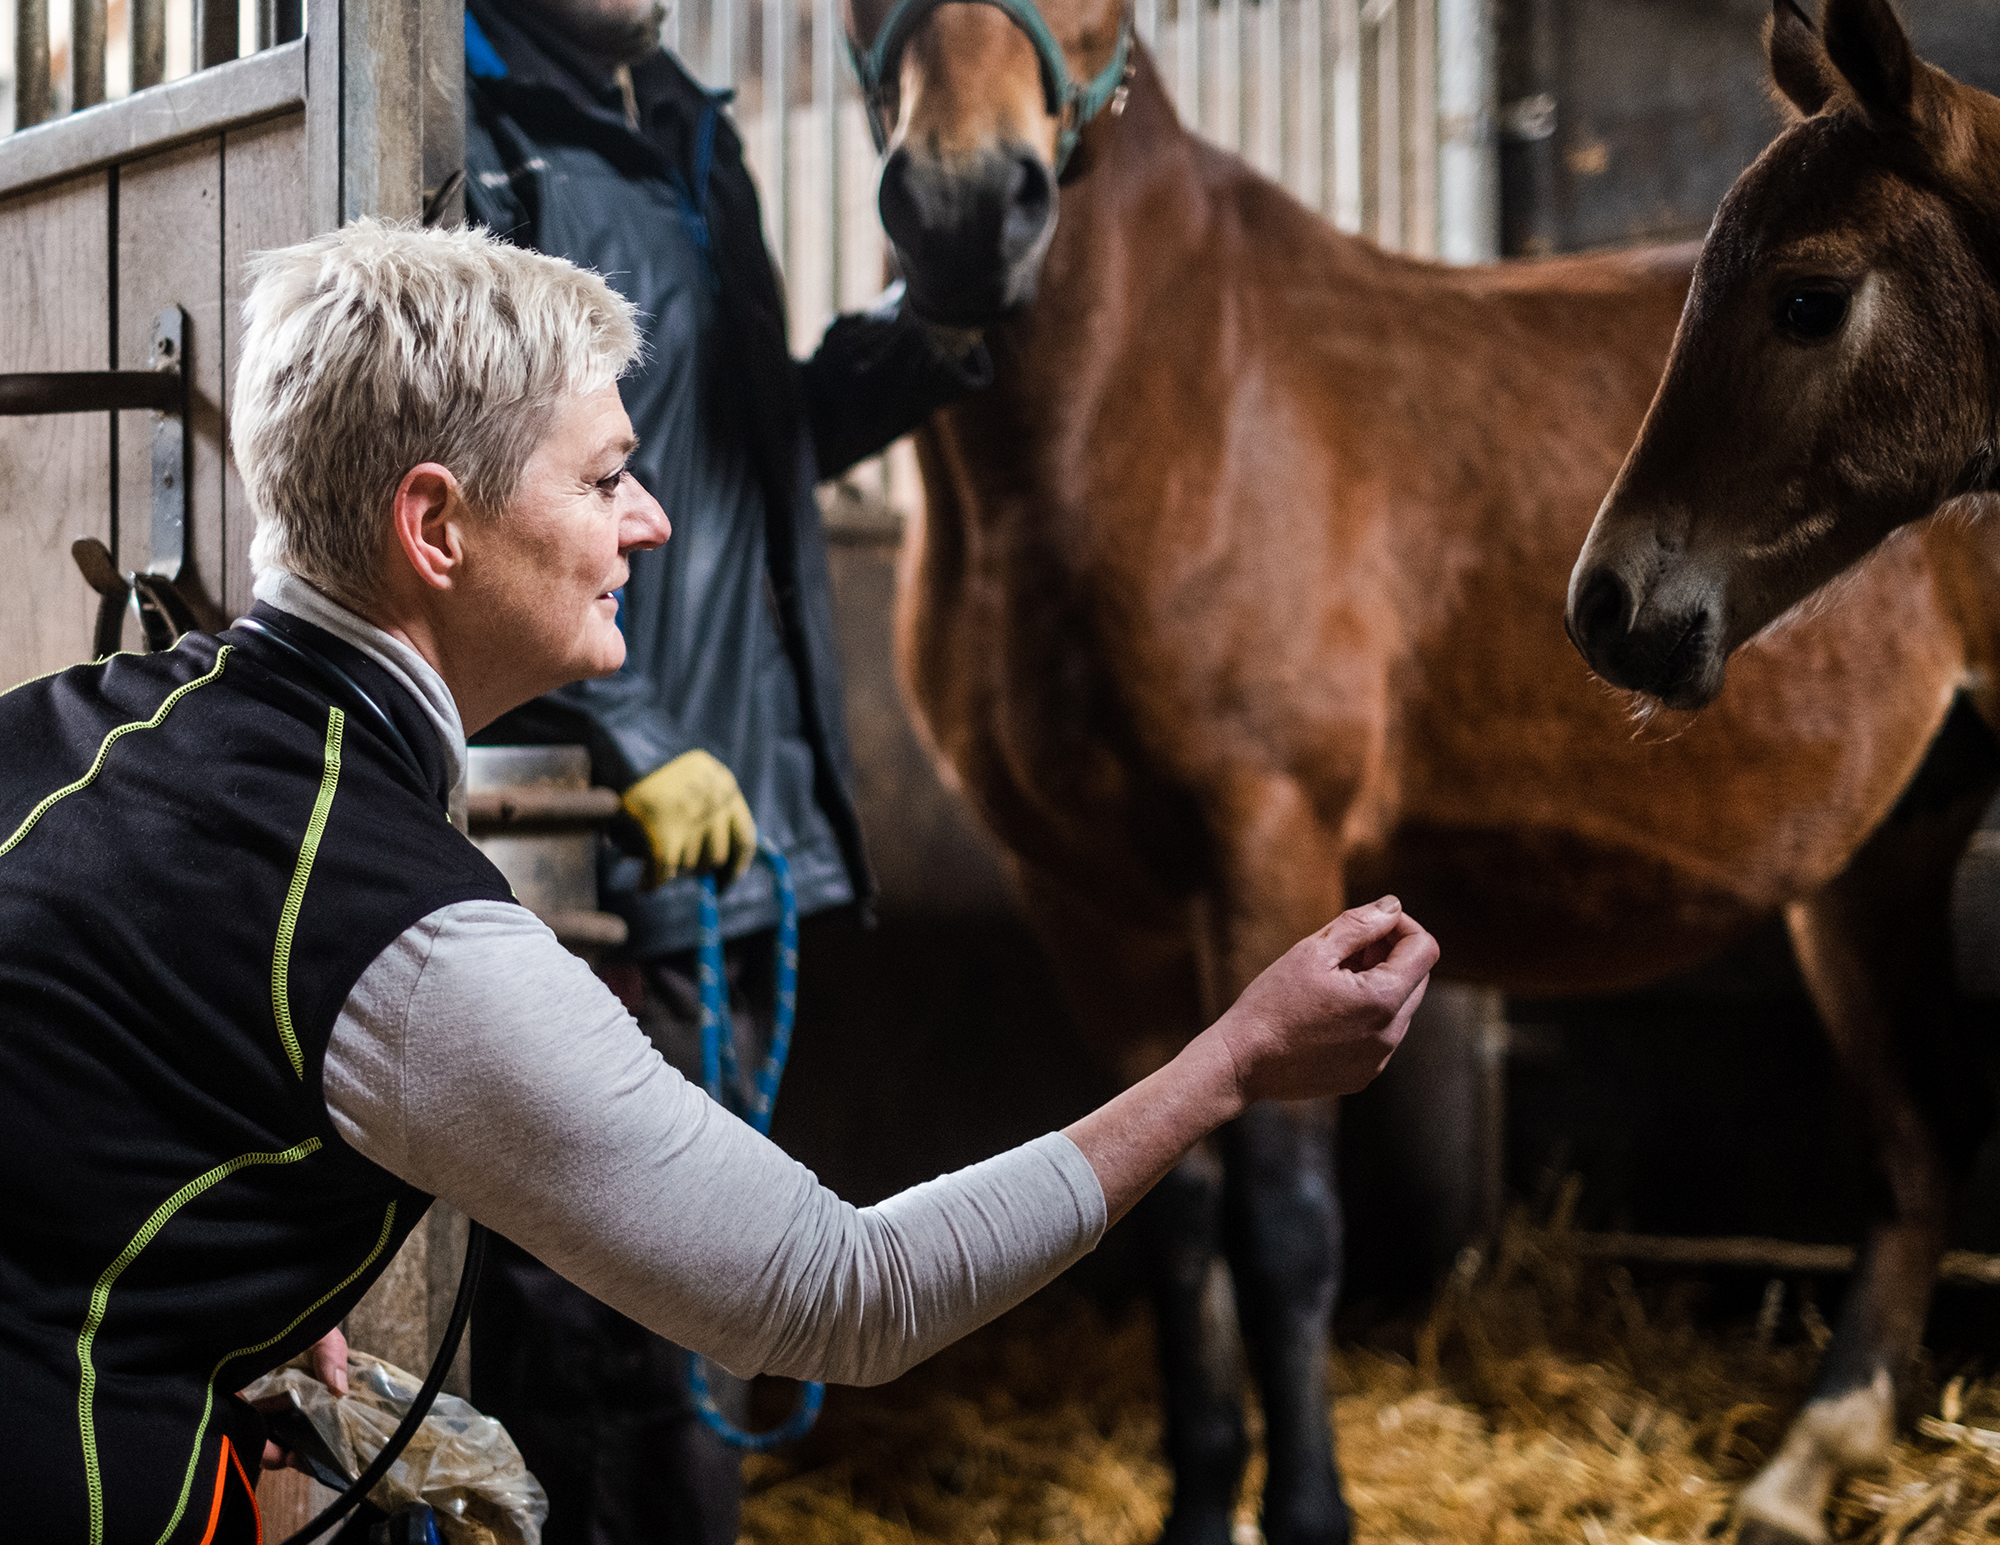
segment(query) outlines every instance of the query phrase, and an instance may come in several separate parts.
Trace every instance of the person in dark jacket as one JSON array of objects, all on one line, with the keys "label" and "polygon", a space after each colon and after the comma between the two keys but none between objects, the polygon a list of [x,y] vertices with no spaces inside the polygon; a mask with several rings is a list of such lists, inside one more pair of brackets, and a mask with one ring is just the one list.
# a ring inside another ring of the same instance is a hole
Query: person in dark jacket
[{"label": "person in dark jacket", "polygon": [[[896,302],[836,320],[811,360],[794,362],[753,186],[722,94],[705,91],[657,42],[660,15],[648,0],[472,0],[467,9],[468,215],[504,238],[600,271],[639,308],[647,352],[621,389],[641,445],[631,469],[675,521],[675,541],[635,557],[620,616],[629,651],[625,669],[608,678],[579,682],[502,720],[483,740],[587,743],[598,782],[620,790],[651,851],[606,863],[602,902],[630,925],[629,959],[613,967],[663,1054],[689,1074],[699,1071],[698,872],[716,870],[739,1067],[754,1070],[772,1029],[777,898],[773,866],[753,861],[760,840],[786,859],[802,916],[870,902],[873,891],[853,805],[826,553],[813,490],[986,379],[984,351],[953,358]],[[551,1495],[550,1543],[631,1539],[733,1542],[739,1496],[734,1455],[696,1419],[685,1394],[686,1356],[514,1252],[484,1296],[475,1341],[475,1398],[504,1418]]]}]

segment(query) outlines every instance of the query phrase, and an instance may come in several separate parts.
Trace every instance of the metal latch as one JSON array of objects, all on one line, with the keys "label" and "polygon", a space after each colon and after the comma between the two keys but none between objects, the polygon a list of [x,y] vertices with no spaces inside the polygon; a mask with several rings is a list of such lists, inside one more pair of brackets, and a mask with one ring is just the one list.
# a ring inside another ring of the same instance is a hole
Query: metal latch
[{"label": "metal latch", "polygon": [[189,432],[189,383],[184,364],[187,318],[181,307],[163,309],[155,322],[151,369],[0,374],[0,415],[19,416],[151,409],[154,415],[151,445],[151,543],[145,570],[121,575],[107,546],[95,537],[78,539],[71,550],[85,579],[101,597],[93,647],[98,658],[118,650],[127,607],[137,613],[149,649],[167,648],[196,624],[192,612],[174,587],[185,565],[191,513],[191,436]]}]

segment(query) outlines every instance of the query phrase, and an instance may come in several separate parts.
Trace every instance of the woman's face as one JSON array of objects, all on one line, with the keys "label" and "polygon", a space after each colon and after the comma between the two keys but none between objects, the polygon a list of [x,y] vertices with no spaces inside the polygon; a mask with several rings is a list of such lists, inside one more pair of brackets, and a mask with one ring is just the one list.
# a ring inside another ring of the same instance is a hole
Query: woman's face
[{"label": "woman's face", "polygon": [[468,575],[487,604],[495,635],[488,646],[526,675],[545,682],[542,691],[569,681],[612,673],[625,661],[625,641],[617,625],[616,592],[629,577],[628,553],[666,542],[671,526],[658,503],[625,468],[637,444],[615,384],[562,404],[546,437],[530,455],[513,499],[504,512],[479,524]]}]

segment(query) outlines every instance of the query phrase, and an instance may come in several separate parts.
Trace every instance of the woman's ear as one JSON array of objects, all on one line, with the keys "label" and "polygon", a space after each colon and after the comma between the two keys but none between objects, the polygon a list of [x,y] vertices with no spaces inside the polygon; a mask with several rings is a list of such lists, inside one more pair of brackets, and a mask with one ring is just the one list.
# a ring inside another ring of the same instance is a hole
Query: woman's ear
[{"label": "woman's ear", "polygon": [[392,517],[397,544],[403,559],[421,584],[436,591],[453,588],[464,563],[462,527],[468,509],[453,473],[438,463],[425,463],[408,470],[399,482],[392,501]]},{"label": "woman's ear", "polygon": [[1837,89],[1838,77],[1812,24],[1794,0],[1773,0],[1772,14],[1766,29],[1766,46],[1773,84],[1780,95],[1804,118],[1817,114]]}]

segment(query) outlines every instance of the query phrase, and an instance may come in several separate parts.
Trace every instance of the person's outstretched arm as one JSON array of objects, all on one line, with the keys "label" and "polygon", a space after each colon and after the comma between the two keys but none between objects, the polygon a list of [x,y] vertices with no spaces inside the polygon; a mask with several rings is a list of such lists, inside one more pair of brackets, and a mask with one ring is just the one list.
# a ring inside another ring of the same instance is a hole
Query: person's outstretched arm
[{"label": "person's outstretched arm", "polygon": [[1111,1217],[1125,1210],[1187,1147],[1256,1098],[1302,1098],[1361,1088],[1400,1040],[1436,946],[1394,907],[1352,911],[1281,959],[1174,1062],[1080,1123],[865,1209],[846,1204],[769,1141],[721,1110],[667,1066],[614,996],[523,907],[466,901],[433,913],[394,942],[358,982],[328,1044],[324,1082],[328,1109],[343,1140],[385,1168],[500,1231],[614,1308],[739,1373],[772,1372],[858,1384],[884,1381],[1025,1298],[1094,1246]]}]

